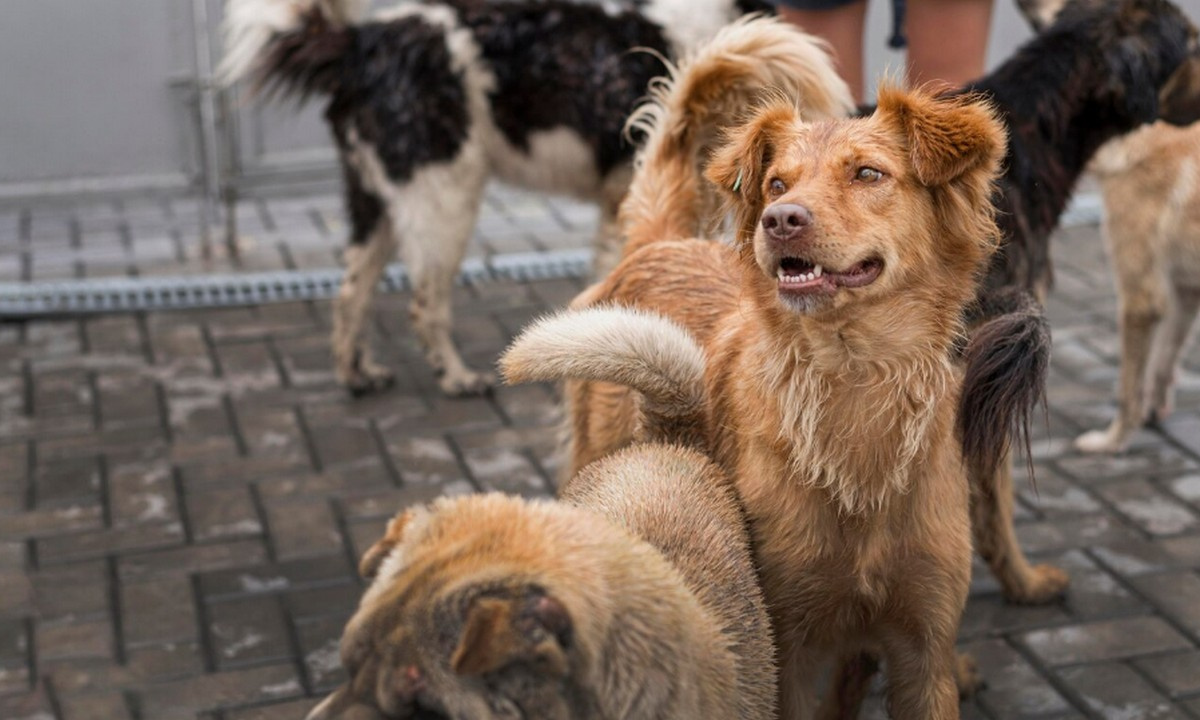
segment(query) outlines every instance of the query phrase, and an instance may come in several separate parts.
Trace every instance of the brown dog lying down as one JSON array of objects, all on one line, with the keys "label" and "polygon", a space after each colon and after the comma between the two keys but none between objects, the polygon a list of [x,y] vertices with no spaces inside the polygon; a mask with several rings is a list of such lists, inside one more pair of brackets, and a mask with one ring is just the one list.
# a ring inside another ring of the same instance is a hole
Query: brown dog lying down
[{"label": "brown dog lying down", "polygon": [[[678,445],[640,442],[586,468],[563,488],[560,502],[526,500],[497,494],[439,499],[427,507],[407,510],[390,523],[386,536],[365,554],[360,570],[373,580],[342,639],[342,657],[351,679],[311,713],[308,720],[423,718],[630,719],[667,720],[775,718],[776,675],[770,625],[752,561],[744,518],[727,477],[705,455]],[[694,437],[703,421],[694,414],[683,423],[681,438]]]},{"label": "brown dog lying down", "polygon": [[[694,238],[705,217],[695,209],[704,184],[693,163],[712,122],[700,97],[729,78],[689,68],[662,90],[645,123],[651,133],[624,212],[630,253],[608,278],[577,299],[575,307],[616,304],[656,311],[690,331],[705,362],[681,381],[673,349],[567,314],[555,321],[549,341],[529,356],[544,359],[558,342],[575,368],[558,373],[588,380],[568,386],[576,466],[623,446],[637,425],[635,394],[613,382],[647,390],[643,376],[661,377],[656,396],[687,398],[689,385],[704,386],[707,443],[717,463],[730,473],[749,517],[753,543],[778,643],[782,718],[812,717],[819,666],[828,661],[849,661],[842,672],[854,675],[861,652],[881,655],[888,663],[888,703],[895,718],[958,718],[954,642],[969,583],[971,547],[967,479],[955,426],[963,378],[955,359],[963,311],[995,246],[997,230],[990,198],[1005,144],[1002,126],[986,103],[884,89],[872,117],[804,124],[788,98],[767,103],[716,152],[706,176],[729,196],[738,222],[734,248]],[[844,674],[835,683],[855,695],[862,685]],[[824,717],[845,711],[827,704]]]}]

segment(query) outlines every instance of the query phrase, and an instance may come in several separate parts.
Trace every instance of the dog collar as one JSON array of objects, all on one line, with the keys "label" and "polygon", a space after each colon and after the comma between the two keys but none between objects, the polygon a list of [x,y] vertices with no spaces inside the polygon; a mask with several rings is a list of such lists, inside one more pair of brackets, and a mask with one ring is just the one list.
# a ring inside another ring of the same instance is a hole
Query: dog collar
[{"label": "dog collar", "polygon": [[738,193],[742,184],[743,178],[743,171],[739,170],[738,174],[732,188],[733,193]]}]

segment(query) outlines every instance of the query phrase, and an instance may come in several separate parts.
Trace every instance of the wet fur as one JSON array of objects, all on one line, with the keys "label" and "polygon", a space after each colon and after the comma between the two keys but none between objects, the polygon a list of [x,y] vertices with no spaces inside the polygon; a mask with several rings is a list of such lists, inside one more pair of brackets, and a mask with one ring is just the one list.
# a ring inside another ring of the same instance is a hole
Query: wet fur
[{"label": "wet fur", "polygon": [[[390,523],[386,535],[364,555],[360,570],[373,581],[343,636],[342,657],[351,679],[314,710],[308,720],[382,720],[386,718],[508,718],[516,707],[526,719],[629,718],[633,720],[691,720],[695,718],[775,719],[776,672],[770,625],[751,555],[745,519],[727,476],[691,445],[699,435],[703,422],[693,412],[673,412],[674,403],[656,395],[675,423],[643,426],[642,441],[586,468],[563,486],[559,502],[531,501],[496,495],[440,499],[427,508],[405,510]],[[526,378],[563,376],[565,357],[538,356],[535,351],[554,335],[552,320],[523,336],[505,358],[514,377],[518,363]]]},{"label": "wet fur", "polygon": [[[815,709],[812,683],[822,663],[854,658],[866,648],[888,659],[890,704],[895,717],[958,717],[954,640],[970,574],[968,496],[955,425],[960,378],[954,359],[961,318],[997,233],[988,201],[1004,144],[1002,130],[985,105],[884,91],[881,113],[868,120],[803,125],[789,101],[767,101],[715,151],[706,176],[732,204],[737,220],[735,247],[679,236],[701,222],[688,216],[692,195],[672,192],[693,182],[688,145],[644,163],[627,203],[635,205],[641,192],[659,198],[626,229],[633,238],[648,227],[647,241],[631,251],[609,277],[576,300],[574,307],[613,303],[659,312],[687,330],[704,352],[708,445],[718,463],[731,474],[751,521],[754,545],[780,649],[782,716],[803,717]],[[890,268],[882,285],[842,293],[801,313],[781,303],[759,260],[756,229],[768,199],[768,169],[795,179],[798,194],[830,228],[816,247],[847,264],[864,245],[884,252]],[[571,382],[567,388],[575,436],[573,466],[631,441],[636,394],[611,383]],[[897,184],[893,194],[863,196],[840,180],[845,153],[883,159]],[[686,67],[674,83],[700,95],[713,89]],[[671,112],[657,115],[652,132],[676,133]],[[713,86],[726,86],[723,76],[713,73]],[[696,139],[710,134],[692,127]],[[936,276],[937,284],[916,280]]]},{"label": "wet fur", "polygon": [[[1073,0],[1052,24],[994,71],[965,90],[991,98],[1008,125],[1009,145],[997,200],[1003,247],[994,257],[968,321],[973,336],[1000,322],[1016,330],[1025,348],[988,358],[983,367],[967,369],[968,376],[1004,375],[1003,386],[1030,390],[1023,395],[1004,394],[1013,401],[1029,402],[1041,394],[1050,340],[1027,297],[1042,301],[1053,283],[1048,241],[1081,173],[1100,145],[1161,116],[1185,123],[1200,117],[1200,60],[1196,56],[1195,30],[1179,9],[1165,0]],[[1023,603],[1042,603],[1060,597],[1069,581],[1063,570],[1047,565],[1031,566],[1020,549],[1013,527],[1012,453],[1006,437],[977,443],[964,436],[983,456],[972,463],[973,510],[976,547],[1000,581],[1007,600]],[[964,395],[963,425],[985,418],[984,394],[976,402]],[[1019,422],[1014,429],[1028,439],[1027,406],[1014,406],[1014,411],[998,412],[997,419],[1010,417]],[[993,473],[979,460],[990,459],[1001,446],[1006,456]],[[1055,0],[1027,0],[1021,5],[1030,13],[1033,5],[1063,4]],[[1025,309],[1004,319],[1016,300]]]},{"label": "wet fur", "polygon": [[[757,2],[653,0],[616,10],[560,0],[404,2],[366,17],[358,0],[228,0],[227,57],[221,74],[227,82],[246,77],[273,95],[295,97],[328,96],[326,116],[341,156],[350,228],[345,275],[334,307],[332,342],[335,371],[340,382],[355,394],[379,391],[393,383],[393,372],[371,359],[367,318],[384,266],[399,253],[414,283],[410,322],[443,391],[451,395],[478,393],[492,385],[492,375],[467,368],[452,338],[451,289],[476,221],[485,182],[492,177],[532,189],[570,194],[602,206],[596,241],[596,270],[601,275],[615,263],[621,246],[615,213],[630,179],[632,146],[622,135],[625,122],[653,78],[667,71],[661,59],[684,53],[741,13],[762,8]],[[822,100],[829,115],[843,112],[832,96],[809,98],[815,109]],[[834,75],[825,56],[817,70]]]},{"label": "wet fur", "polygon": [[[1090,431],[1076,439],[1075,447],[1086,452],[1117,452],[1125,448],[1131,435],[1146,421],[1162,421],[1171,411],[1174,380],[1187,338],[1200,308],[1200,218],[1193,209],[1200,200],[1200,125],[1178,128],[1161,121],[1110,141],[1099,149],[1088,167],[1100,183],[1105,206],[1104,237],[1116,276],[1120,310],[1121,360],[1117,415],[1106,429]],[[1026,17],[1039,32],[1053,24],[1064,3],[1059,0],[1028,0],[1021,6]],[[1193,75],[1176,80],[1165,102],[1181,104],[1200,102],[1200,87]]]}]

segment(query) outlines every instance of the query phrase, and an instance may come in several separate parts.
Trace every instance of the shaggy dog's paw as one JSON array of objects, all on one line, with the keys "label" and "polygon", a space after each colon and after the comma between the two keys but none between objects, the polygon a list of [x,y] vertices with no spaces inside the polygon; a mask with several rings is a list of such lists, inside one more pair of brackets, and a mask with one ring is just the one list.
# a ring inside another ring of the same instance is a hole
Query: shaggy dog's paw
[{"label": "shaggy dog's paw", "polygon": [[375,366],[368,369],[364,368],[358,369],[345,380],[344,385],[352,396],[361,397],[382,392],[392,387],[395,382],[395,373],[381,366]]},{"label": "shaggy dog's paw", "polygon": [[439,381],[439,386],[446,395],[452,397],[460,397],[485,394],[493,387],[496,381],[495,373],[485,372],[466,371],[461,373],[446,373]]},{"label": "shaggy dog's paw", "polygon": [[1069,584],[1069,577],[1065,571],[1052,565],[1042,564],[1032,567],[1022,587],[1006,591],[1005,595],[1010,602],[1031,605],[1045,604],[1058,599],[1064,594]]},{"label": "shaggy dog's paw", "polygon": [[985,686],[984,680],[972,655],[965,653],[961,653],[957,656],[956,673],[956,682],[960,699],[966,699],[971,697]]},{"label": "shaggy dog's paw", "polygon": [[1076,449],[1085,453],[1115,453],[1123,450],[1123,443],[1111,429],[1097,430],[1086,432],[1077,437],[1074,443]]}]

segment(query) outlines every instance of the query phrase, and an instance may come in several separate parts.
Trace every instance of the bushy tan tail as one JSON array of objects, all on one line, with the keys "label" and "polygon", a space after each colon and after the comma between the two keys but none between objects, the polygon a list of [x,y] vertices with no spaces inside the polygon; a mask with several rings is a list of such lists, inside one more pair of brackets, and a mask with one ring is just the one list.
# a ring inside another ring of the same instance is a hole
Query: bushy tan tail
[{"label": "bushy tan tail", "polygon": [[639,310],[609,306],[565,311],[542,318],[525,329],[499,360],[501,371],[508,383],[567,380],[601,381],[627,386],[641,393],[642,439],[693,445],[702,443],[705,414],[704,391],[705,358],[702,349],[685,329],[662,316]]},{"label": "bushy tan tail", "polygon": [[651,88],[651,99],[630,117],[629,128],[646,134],[630,191],[620,210],[626,240],[625,255],[650,242],[697,236],[716,210],[705,188],[700,164],[723,129],[735,125],[744,114],[767,96],[780,94],[795,99],[802,118],[815,120],[846,116],[854,107],[849,89],[836,73],[825,43],[781,20],[752,16],[729,25]]}]

